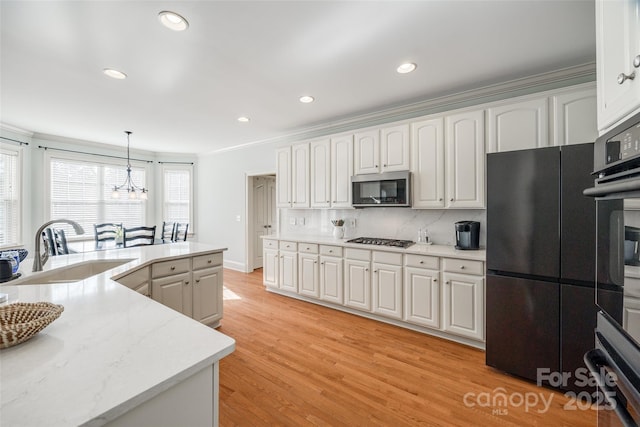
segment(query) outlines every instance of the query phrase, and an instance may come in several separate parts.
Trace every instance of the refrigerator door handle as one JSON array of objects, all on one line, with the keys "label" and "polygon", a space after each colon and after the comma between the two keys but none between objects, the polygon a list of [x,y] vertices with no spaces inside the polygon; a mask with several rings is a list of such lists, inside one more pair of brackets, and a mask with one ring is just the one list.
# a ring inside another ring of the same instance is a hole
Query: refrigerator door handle
[{"label": "refrigerator door handle", "polygon": [[623,403],[618,399],[616,387],[613,387],[606,383],[611,379],[603,378],[601,368],[607,368],[615,372],[609,364],[602,350],[598,349],[593,349],[584,354],[584,361],[588,369],[595,379],[599,389],[603,394],[604,398],[617,415],[622,423],[624,427],[636,427],[637,425]]}]

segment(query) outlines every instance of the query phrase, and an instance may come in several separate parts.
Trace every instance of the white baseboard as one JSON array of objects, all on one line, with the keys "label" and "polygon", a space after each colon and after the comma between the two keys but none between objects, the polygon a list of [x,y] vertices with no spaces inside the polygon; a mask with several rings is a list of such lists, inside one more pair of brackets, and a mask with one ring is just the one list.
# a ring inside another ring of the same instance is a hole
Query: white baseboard
[{"label": "white baseboard", "polygon": [[246,267],[245,263],[238,262],[229,260],[224,260],[223,264],[224,268],[226,268],[237,271],[247,273]]}]

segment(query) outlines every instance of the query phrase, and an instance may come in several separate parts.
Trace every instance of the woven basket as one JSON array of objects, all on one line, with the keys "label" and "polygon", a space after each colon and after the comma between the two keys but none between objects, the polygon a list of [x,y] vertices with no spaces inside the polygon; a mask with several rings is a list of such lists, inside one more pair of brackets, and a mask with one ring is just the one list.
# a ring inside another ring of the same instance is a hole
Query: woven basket
[{"label": "woven basket", "polygon": [[23,342],[31,338],[60,316],[64,309],[63,305],[58,305],[47,302],[39,302],[37,303],[15,303],[4,306],[0,306],[0,349],[7,348]]}]

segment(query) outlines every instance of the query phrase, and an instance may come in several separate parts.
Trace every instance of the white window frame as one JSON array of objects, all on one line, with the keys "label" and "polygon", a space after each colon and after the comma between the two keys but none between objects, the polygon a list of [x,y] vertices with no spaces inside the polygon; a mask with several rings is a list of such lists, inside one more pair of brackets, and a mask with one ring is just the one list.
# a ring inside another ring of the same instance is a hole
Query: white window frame
[{"label": "white window frame", "polygon": [[22,216],[24,202],[23,197],[22,181],[23,167],[23,149],[22,145],[14,147],[8,144],[3,143],[3,147],[0,149],[0,153],[11,155],[16,155],[17,158],[16,163],[16,171],[15,182],[17,202],[17,224],[16,241],[1,245],[0,248],[6,248],[18,246],[22,244],[23,215]]},{"label": "white window frame", "polygon": [[169,220],[167,212],[167,201],[165,198],[166,189],[165,172],[169,170],[185,170],[189,172],[189,224],[188,235],[192,236],[195,231],[193,211],[194,213],[194,169],[193,164],[181,164],[161,163],[161,178],[162,198],[161,202],[162,210],[162,220]]},{"label": "white window frame", "polygon": [[[44,177],[43,177],[45,189],[44,194],[44,203],[45,221],[51,219],[51,163],[52,159],[56,159],[74,161],[79,161],[102,165],[121,166],[125,171],[127,167],[127,159],[106,156],[106,160],[101,160],[99,154],[88,154],[60,151],[52,149],[45,151],[44,157]],[[153,172],[151,167],[151,163],[143,161],[130,160],[132,167],[141,168],[145,170],[145,187],[149,190],[148,200],[145,201],[146,205],[145,210],[145,220],[146,224],[155,224],[153,204],[153,192],[152,177]],[[85,230],[84,235],[77,236],[69,236],[67,240],[93,240],[93,229]],[[156,234],[162,225],[161,224],[156,227]]]}]

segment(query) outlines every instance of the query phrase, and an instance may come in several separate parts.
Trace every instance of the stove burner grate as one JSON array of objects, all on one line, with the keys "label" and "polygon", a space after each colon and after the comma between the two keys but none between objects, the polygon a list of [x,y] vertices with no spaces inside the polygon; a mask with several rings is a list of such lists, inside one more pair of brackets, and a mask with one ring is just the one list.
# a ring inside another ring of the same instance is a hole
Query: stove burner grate
[{"label": "stove burner grate", "polygon": [[387,246],[393,247],[406,248],[414,244],[415,242],[407,240],[387,239],[381,238],[360,237],[346,241],[349,243],[354,243],[374,245]]}]

